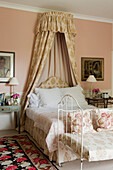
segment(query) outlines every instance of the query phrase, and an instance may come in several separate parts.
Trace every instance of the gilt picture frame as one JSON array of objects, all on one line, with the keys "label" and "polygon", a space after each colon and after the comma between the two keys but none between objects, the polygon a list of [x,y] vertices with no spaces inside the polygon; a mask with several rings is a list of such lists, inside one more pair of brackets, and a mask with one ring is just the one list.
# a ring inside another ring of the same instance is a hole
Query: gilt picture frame
[{"label": "gilt picture frame", "polygon": [[97,81],[104,81],[104,58],[99,58],[85,57],[81,57],[81,79],[82,81],[86,81],[89,76],[90,75],[94,75]]},{"label": "gilt picture frame", "polygon": [[12,52],[0,51],[0,83],[5,83],[9,82],[9,80],[10,78],[15,76],[15,52]]}]

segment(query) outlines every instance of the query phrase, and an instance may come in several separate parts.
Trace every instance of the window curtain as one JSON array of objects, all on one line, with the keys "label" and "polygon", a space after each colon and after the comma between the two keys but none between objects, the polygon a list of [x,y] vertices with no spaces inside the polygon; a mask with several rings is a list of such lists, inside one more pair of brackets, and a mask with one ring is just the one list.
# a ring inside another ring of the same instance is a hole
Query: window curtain
[{"label": "window curtain", "polygon": [[[71,82],[72,83],[73,81],[73,84],[79,83],[77,73],[77,68],[75,56],[75,34],[76,36],[75,26],[73,22],[73,15],[61,12],[57,12],[51,11],[53,12],[47,12],[41,15],[36,31],[36,38],[33,55],[30,69],[27,83],[26,88],[27,89],[22,98],[21,103],[22,107],[21,118],[21,127],[23,127],[25,122],[25,111],[27,104],[27,95],[33,91],[40,79],[48,57],[50,54],[50,53],[53,43],[55,35],[55,33],[59,32],[60,33],[64,33],[67,46],[67,49],[69,57],[70,62],[69,65],[69,69],[71,64],[72,66],[72,67],[69,74],[72,75]],[[63,63],[63,58],[62,61]]]}]

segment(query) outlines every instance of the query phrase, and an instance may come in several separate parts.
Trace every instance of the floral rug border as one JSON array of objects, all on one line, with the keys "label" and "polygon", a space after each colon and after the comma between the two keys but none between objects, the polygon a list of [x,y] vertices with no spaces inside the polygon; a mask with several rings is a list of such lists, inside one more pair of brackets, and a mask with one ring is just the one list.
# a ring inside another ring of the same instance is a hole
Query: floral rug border
[{"label": "floral rug border", "polygon": [[[24,164],[28,165],[27,168],[27,169],[32,170],[38,169],[51,170],[58,170],[58,169],[54,163],[48,159],[48,158],[43,152],[37,145],[38,145],[32,137],[26,134],[21,134],[19,135],[12,135],[0,137],[0,143],[4,148],[5,149],[0,150],[0,155],[2,155],[2,157],[0,157],[0,161],[3,161],[2,163],[4,168],[8,170],[12,170],[11,168],[17,169],[17,165],[19,165],[21,167],[19,168],[20,170],[22,165],[23,169]],[[5,163],[3,162],[7,162],[8,164],[8,160],[9,162],[13,161],[12,162],[11,165],[12,166],[5,165]],[[10,151],[11,152],[8,156],[6,153],[8,153]],[[16,163],[14,164],[12,164],[13,163],[15,162],[16,159]],[[6,149],[5,147],[6,144]],[[13,159],[12,157],[13,154]],[[21,156],[23,155],[24,157]],[[11,142],[12,140],[12,144]],[[3,150],[3,152],[1,151]],[[8,159],[12,159],[10,160]]]}]

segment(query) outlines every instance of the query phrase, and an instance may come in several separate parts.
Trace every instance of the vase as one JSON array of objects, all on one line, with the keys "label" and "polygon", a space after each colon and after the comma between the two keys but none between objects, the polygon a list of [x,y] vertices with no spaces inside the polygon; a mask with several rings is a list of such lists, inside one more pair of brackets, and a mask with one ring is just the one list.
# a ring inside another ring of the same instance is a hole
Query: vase
[{"label": "vase", "polygon": [[99,98],[100,97],[100,93],[95,93],[94,96],[94,98]]},{"label": "vase", "polygon": [[14,99],[14,105],[18,105],[18,100],[16,99]]}]

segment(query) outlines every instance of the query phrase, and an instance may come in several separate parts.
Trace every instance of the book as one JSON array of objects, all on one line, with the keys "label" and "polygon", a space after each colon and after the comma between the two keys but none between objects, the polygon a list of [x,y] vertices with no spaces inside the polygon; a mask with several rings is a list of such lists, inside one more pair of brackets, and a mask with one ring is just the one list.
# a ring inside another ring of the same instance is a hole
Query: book
[{"label": "book", "polygon": [[6,105],[5,104],[5,93],[1,93],[0,96],[0,106]]}]

